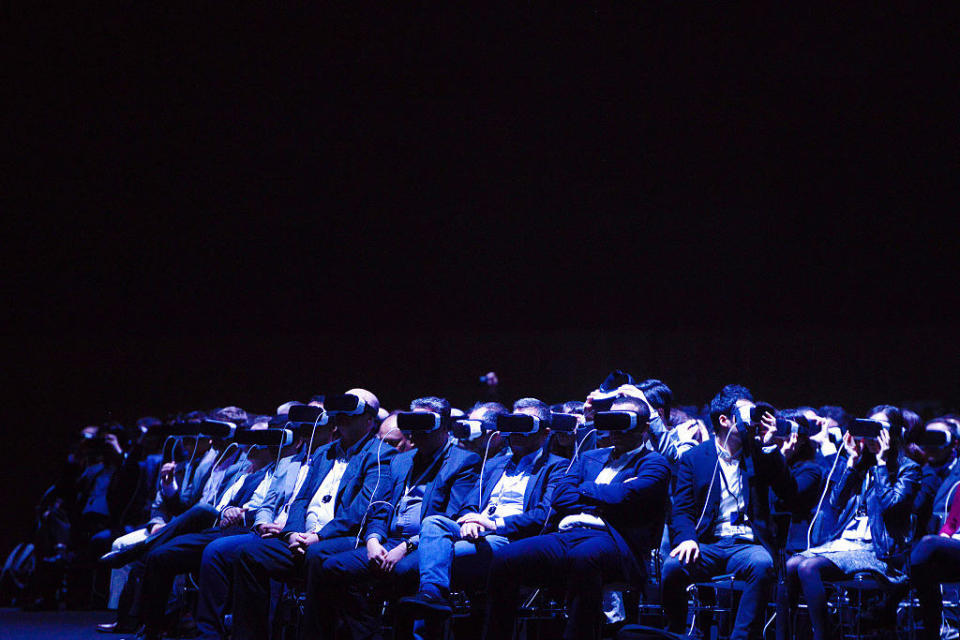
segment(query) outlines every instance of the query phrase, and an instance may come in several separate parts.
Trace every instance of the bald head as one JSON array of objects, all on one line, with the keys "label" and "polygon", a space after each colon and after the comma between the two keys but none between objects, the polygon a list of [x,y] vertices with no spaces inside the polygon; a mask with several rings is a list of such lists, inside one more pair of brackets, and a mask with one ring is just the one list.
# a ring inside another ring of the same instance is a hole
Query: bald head
[{"label": "bald head", "polygon": [[360,388],[356,388],[346,391],[345,393],[357,396],[365,403],[374,416],[379,413],[380,405],[378,398],[372,393],[367,390]]}]

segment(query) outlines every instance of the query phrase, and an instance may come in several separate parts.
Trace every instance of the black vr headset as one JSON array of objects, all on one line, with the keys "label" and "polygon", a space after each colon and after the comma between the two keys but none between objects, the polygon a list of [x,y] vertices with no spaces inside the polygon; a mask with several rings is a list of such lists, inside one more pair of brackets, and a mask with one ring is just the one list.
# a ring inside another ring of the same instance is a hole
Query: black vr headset
[{"label": "black vr headset", "polygon": [[496,420],[496,430],[503,434],[533,435],[539,432],[542,427],[549,427],[550,423],[532,415],[521,413],[511,413],[507,414],[498,414]]},{"label": "black vr headset", "polygon": [[952,438],[949,432],[937,429],[931,430],[926,429],[919,433],[916,439],[916,444],[925,447],[944,447],[952,443]]},{"label": "black vr headset", "polygon": [[250,429],[241,429],[236,431],[234,439],[237,444],[242,445],[248,445],[271,446],[283,447],[292,444],[293,440],[293,432],[289,429],[277,429],[269,428],[256,430]]},{"label": "black vr headset", "polygon": [[418,411],[411,411],[409,412],[401,412],[396,415],[397,421],[397,427],[404,432],[432,432],[438,430],[442,425],[442,419],[440,415],[434,412]]},{"label": "black vr headset", "polygon": [[874,440],[878,439],[881,430],[890,428],[884,423],[879,421],[866,419],[856,419],[851,422],[849,429],[850,433],[855,439],[868,440]]},{"label": "black vr headset", "polygon": [[631,431],[646,425],[647,420],[642,418],[640,413],[633,411],[619,411],[603,411],[595,413],[594,422],[594,428],[598,431]]},{"label": "black vr headset", "polygon": [[228,439],[233,437],[236,430],[236,425],[230,422],[210,419],[205,419],[200,422],[178,422],[167,426],[153,427],[150,429],[158,429],[162,435],[169,436],[189,436]]},{"label": "black vr headset", "polygon": [[356,395],[352,394],[341,394],[327,397],[324,402],[324,409],[329,414],[360,415],[366,412],[373,412],[373,408],[368,406],[363,399]]},{"label": "black vr headset", "polygon": [[485,421],[467,418],[457,418],[452,423],[451,432],[453,436],[462,441],[471,441],[479,438],[486,429],[484,422]]},{"label": "black vr headset", "polygon": [[557,412],[551,414],[551,422],[550,427],[552,432],[571,433],[575,432],[579,424],[579,416],[575,414]]}]

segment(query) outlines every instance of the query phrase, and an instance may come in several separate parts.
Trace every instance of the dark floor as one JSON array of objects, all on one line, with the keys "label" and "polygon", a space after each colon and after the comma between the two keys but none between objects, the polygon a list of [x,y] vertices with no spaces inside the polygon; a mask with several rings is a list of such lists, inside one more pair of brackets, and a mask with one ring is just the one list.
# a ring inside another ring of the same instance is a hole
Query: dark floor
[{"label": "dark floor", "polygon": [[128,636],[122,635],[105,635],[95,631],[95,624],[113,621],[116,612],[108,611],[24,612],[18,609],[2,608],[0,612],[0,640],[28,639],[33,640],[104,640],[111,638],[118,640]]}]

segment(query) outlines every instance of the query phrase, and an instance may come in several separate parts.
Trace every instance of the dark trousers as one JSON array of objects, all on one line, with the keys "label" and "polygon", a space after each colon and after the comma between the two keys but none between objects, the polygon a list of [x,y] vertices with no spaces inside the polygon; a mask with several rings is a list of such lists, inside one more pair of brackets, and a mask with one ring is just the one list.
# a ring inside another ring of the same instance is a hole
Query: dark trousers
[{"label": "dark trousers", "polygon": [[[356,543],[356,537],[350,536],[321,540],[308,548],[304,556],[294,555],[283,540],[276,538],[261,539],[255,536],[245,536],[234,551],[233,600],[233,640],[262,640],[269,637],[270,580],[286,581],[302,577],[305,573],[306,566],[320,562],[333,555],[352,548]],[[312,637],[321,626],[316,599],[309,590],[309,582],[302,626],[304,637]]]},{"label": "dark trousers", "polygon": [[940,631],[942,611],[941,583],[960,581],[960,540],[934,535],[927,535],[916,545],[911,554],[911,577],[919,599],[924,629],[921,638],[925,640],[935,640],[940,637]]},{"label": "dark trousers", "polygon": [[[208,505],[196,505],[173,519],[155,533],[150,535],[142,544],[142,549],[146,555],[152,550],[162,546],[184,534],[201,532],[213,526],[218,518],[218,511]],[[131,563],[131,570],[120,596],[118,604],[118,620],[122,622],[130,620],[143,620],[142,599],[142,584],[146,569],[145,564],[145,557],[141,556],[138,560]],[[164,595],[164,604],[167,601]]]},{"label": "dark trousers", "polygon": [[169,541],[150,550],[144,558],[144,573],[142,578],[140,611],[142,622],[149,627],[158,628],[163,625],[167,601],[175,578],[178,574],[190,572],[199,569],[204,548],[213,541],[246,533],[244,529],[233,528],[229,529],[213,529],[198,533],[190,533],[178,536]]},{"label": "dark trousers", "polygon": [[224,624],[224,617],[227,612],[233,585],[233,568],[244,542],[248,540],[260,540],[259,536],[251,532],[243,535],[214,540],[203,549],[199,573],[199,597],[197,609],[197,621],[200,637],[204,640],[219,640],[228,637]]},{"label": "dark trousers", "polygon": [[[308,597],[316,606],[315,627],[310,628],[303,638],[316,638],[331,639],[337,618],[342,620],[352,640],[363,640],[380,637],[381,623],[378,600],[365,597],[364,590],[373,585],[385,585],[405,592],[416,591],[419,575],[419,560],[417,551],[407,555],[396,565],[391,573],[385,574],[371,568],[364,545],[359,548],[337,554],[325,559],[308,558]],[[389,550],[404,542],[401,540],[389,540],[382,545]]]},{"label": "dark trousers", "polygon": [[488,579],[488,603],[485,638],[495,640],[512,637],[518,604],[520,585],[565,585],[567,596],[568,618],[563,637],[569,640],[598,638],[602,617],[602,587],[604,583],[625,580],[624,566],[634,560],[621,556],[610,533],[606,530],[586,529],[572,529],[513,542],[499,549],[493,558]]},{"label": "dark trousers", "polygon": [[670,631],[681,634],[686,624],[687,614],[687,597],[686,588],[690,583],[729,573],[746,582],[739,604],[731,637],[732,640],[745,640],[750,637],[760,637],[763,618],[763,609],[770,595],[775,579],[774,563],[770,554],[762,545],[729,538],[725,538],[714,544],[699,544],[700,556],[696,562],[686,565],[681,564],[678,558],[669,558],[662,568],[662,600]]}]

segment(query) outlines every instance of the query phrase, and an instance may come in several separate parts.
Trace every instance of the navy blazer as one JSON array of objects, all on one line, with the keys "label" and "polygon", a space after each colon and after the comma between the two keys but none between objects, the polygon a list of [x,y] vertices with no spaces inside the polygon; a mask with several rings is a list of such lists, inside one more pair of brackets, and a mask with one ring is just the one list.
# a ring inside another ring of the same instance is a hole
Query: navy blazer
[{"label": "navy blazer", "polygon": [[[434,454],[443,456],[426,485],[420,514],[421,523],[425,517],[438,514],[453,518],[461,511],[477,482],[481,458],[476,454],[449,444]],[[378,505],[375,517],[371,517],[365,533],[365,539],[377,534],[382,541],[388,539],[398,505],[402,498],[408,482],[415,480],[411,475],[417,450],[413,449],[395,456],[390,463],[390,476],[393,482],[389,497],[384,498],[390,505]]]},{"label": "navy blazer", "polygon": [[334,518],[317,533],[323,539],[357,534],[373,502],[384,499],[391,486],[389,464],[396,453],[396,449],[378,438],[371,431],[344,453],[339,439],[317,449],[311,458],[310,470],[299,492],[292,503],[282,535],[305,530],[308,507],[338,457],[346,457],[348,463],[334,499]]},{"label": "navy blazer", "polygon": [[[678,475],[671,517],[671,535],[673,547],[687,540],[710,543],[717,541],[714,529],[718,523],[722,489],[716,440],[712,438],[686,452],[680,459]],[[772,554],[775,547],[775,533],[770,516],[770,488],[780,499],[795,500],[797,493],[797,481],[790,473],[779,449],[765,454],[754,441],[748,441],[740,457],[742,484],[749,489],[745,494],[746,513],[756,539]],[[710,501],[704,509],[708,494]]]},{"label": "navy blazer", "polygon": [[552,507],[558,521],[569,514],[588,513],[602,518],[607,524],[620,556],[624,559],[627,578],[635,583],[644,580],[646,573],[645,560],[651,549],[660,545],[670,485],[670,464],[662,454],[643,448],[621,469],[609,484],[598,484],[594,481],[612,456],[613,448],[608,447],[580,453],[572,468],[562,477],[553,494]]},{"label": "navy blazer", "polygon": [[785,546],[788,551],[799,551],[807,548],[807,535],[810,530],[810,521],[824,490],[825,473],[822,466],[813,460],[799,460],[789,465],[789,470],[797,484],[797,491],[795,496],[788,500],[772,496],[774,507],[778,512],[789,513],[791,518]]},{"label": "navy blazer", "polygon": [[[550,511],[550,504],[554,490],[570,463],[567,459],[550,453],[544,447],[541,451],[541,457],[533,467],[531,477],[527,483],[524,494],[523,513],[504,518],[503,526],[497,528],[496,533],[514,540],[540,534]],[[480,484],[477,482],[457,516],[472,512],[481,512],[487,505],[512,456],[499,455],[488,460],[483,470],[483,492],[479,493]]]}]

